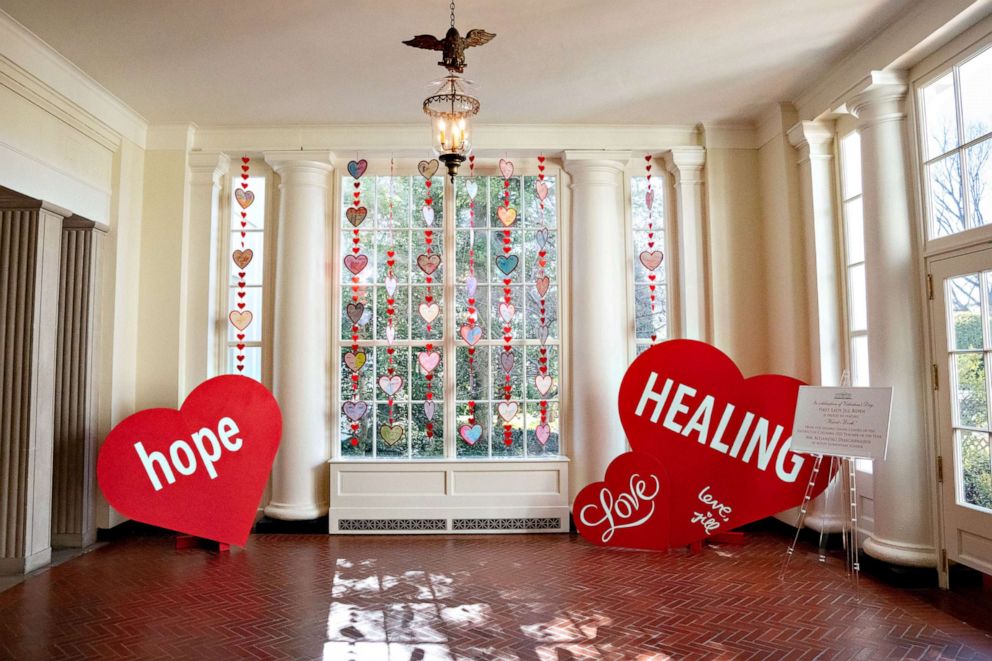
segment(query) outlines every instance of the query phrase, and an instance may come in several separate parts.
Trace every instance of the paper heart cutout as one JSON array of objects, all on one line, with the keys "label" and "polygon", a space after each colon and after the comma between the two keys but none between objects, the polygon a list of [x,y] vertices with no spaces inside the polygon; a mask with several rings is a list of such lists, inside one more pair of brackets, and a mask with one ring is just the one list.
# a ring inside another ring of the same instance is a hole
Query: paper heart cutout
[{"label": "paper heart cutout", "polygon": [[546,344],[548,339],[549,333],[549,326],[546,324],[540,324],[538,330],[538,339],[542,345]]},{"label": "paper heart cutout", "polygon": [[547,246],[549,239],[549,231],[546,227],[536,231],[535,238],[538,245],[539,249],[543,249]]},{"label": "paper heart cutout", "polygon": [[466,182],[465,187],[467,193],[470,199],[474,200],[476,198],[478,190],[478,185],[475,180],[470,180]]},{"label": "paper heart cutout", "polygon": [[360,321],[365,310],[365,305],[360,302],[357,303],[351,302],[346,305],[346,315],[355,325]]},{"label": "paper heart cutout", "polygon": [[418,163],[418,172],[426,179],[431,179],[437,171],[440,164],[436,158],[431,160],[423,160]]},{"label": "paper heart cutout", "polygon": [[475,346],[481,338],[483,333],[482,328],[476,325],[470,325],[466,324],[461,326],[460,330],[460,334],[463,340],[470,346]]},{"label": "paper heart cutout", "polygon": [[238,330],[243,331],[252,323],[253,315],[251,311],[231,311],[229,314],[229,319],[232,325],[234,325]]},{"label": "paper heart cutout", "polygon": [[654,190],[653,189],[646,191],[645,198],[645,202],[648,209],[650,210],[653,208],[654,196]]},{"label": "paper heart cutout", "polygon": [[637,452],[627,452],[616,457],[608,466],[604,480],[587,485],[577,495],[573,503],[573,518],[578,532],[588,541],[603,546],[657,550],[669,549],[670,510],[669,501],[671,489],[666,472],[658,461],[649,455]]},{"label": "paper heart cutout", "polygon": [[392,324],[388,324],[386,328],[386,333],[385,331],[386,336],[387,344],[392,345],[395,339],[395,328]]},{"label": "paper heart cutout", "polygon": [[547,394],[550,390],[553,384],[553,379],[549,375],[543,374],[538,374],[535,378],[535,385],[542,396]]},{"label": "paper heart cutout", "polygon": [[466,292],[469,297],[474,297],[477,289],[477,279],[473,276],[469,276],[465,282]]},{"label": "paper heart cutout", "polygon": [[427,275],[432,275],[441,264],[441,257],[439,254],[433,253],[431,254],[422,254],[417,257],[417,266]]},{"label": "paper heart cutout", "polygon": [[497,217],[504,226],[509,227],[515,222],[517,215],[516,209],[509,207],[501,206],[497,208]]},{"label": "paper heart cutout", "polygon": [[421,303],[418,308],[420,316],[429,324],[435,320],[440,312],[438,304],[434,303],[426,304],[428,303]]},{"label": "paper heart cutout", "polygon": [[535,288],[540,297],[546,296],[550,286],[550,279],[547,275],[537,279],[535,283]]},{"label": "paper heart cutout", "polygon": [[466,424],[461,426],[459,429],[459,435],[464,441],[470,445],[474,445],[481,437],[484,429],[479,425],[470,425]]},{"label": "paper heart cutout", "polygon": [[536,193],[539,199],[542,201],[546,200],[549,190],[547,183],[543,181],[539,181],[536,185]]},{"label": "paper heart cutout", "polygon": [[395,446],[397,444],[401,441],[404,435],[404,428],[399,424],[382,424],[379,429],[380,436],[385,444],[389,447]]},{"label": "paper heart cutout", "polygon": [[359,179],[366,171],[368,164],[366,159],[362,159],[357,161],[350,161],[347,165],[347,170],[350,176],[355,179]]},{"label": "paper heart cutout", "polygon": [[659,267],[663,260],[663,253],[660,251],[649,251],[645,250],[640,253],[639,258],[640,261],[645,268],[652,271]]},{"label": "paper heart cutout", "polygon": [[232,254],[232,259],[239,268],[243,270],[249,265],[253,258],[253,253],[252,249],[248,249],[244,250],[234,250]]},{"label": "paper heart cutout", "polygon": [[363,223],[367,216],[368,211],[366,207],[362,206],[357,208],[352,206],[346,210],[346,217],[350,224],[357,228]]},{"label": "paper heart cutout", "polygon": [[517,268],[519,261],[518,255],[498,255],[495,259],[497,268],[505,275],[509,275]]},{"label": "paper heart cutout", "polygon": [[508,324],[511,322],[515,314],[516,310],[515,306],[511,303],[506,303],[504,302],[499,304],[498,308],[498,312],[501,319]]},{"label": "paper heart cutout", "polygon": [[509,402],[503,401],[498,404],[497,409],[500,416],[505,422],[509,423],[517,414],[519,406],[517,402]]},{"label": "paper heart cutout", "polygon": [[356,352],[349,351],[344,354],[344,361],[346,365],[352,372],[356,372],[360,371],[367,361],[367,354],[363,351]]},{"label": "paper heart cutout", "polygon": [[436,406],[434,400],[429,400],[424,403],[423,409],[425,417],[428,421],[432,421],[434,417],[436,410]]},{"label": "paper heart cutout", "polygon": [[223,543],[245,546],[280,442],[282,419],[277,401],[262,384],[246,376],[222,375],[203,382],[192,391],[178,410],[165,408],[148,409],[129,416],[113,428],[101,446],[97,463],[97,480],[106,499],[117,511],[134,520]]},{"label": "paper heart cutout", "polygon": [[505,159],[500,159],[499,164],[499,170],[505,180],[512,176],[514,169],[513,163]]},{"label": "paper heart cutout", "polygon": [[385,286],[387,293],[391,296],[395,293],[397,286],[398,282],[396,278],[391,276],[387,276],[384,281]]},{"label": "paper heart cutout", "polygon": [[435,351],[422,351],[418,353],[418,363],[424,374],[429,374],[436,368],[440,361],[440,354]]},{"label": "paper heart cutout", "polygon": [[435,212],[433,207],[424,205],[421,210],[422,217],[426,225],[432,226],[435,219]]},{"label": "paper heart cutout", "polygon": [[356,422],[365,416],[368,410],[368,404],[363,401],[354,401],[348,400],[342,406],[342,411],[349,419]]},{"label": "paper heart cutout", "polygon": [[345,266],[349,271],[355,275],[357,275],[363,271],[368,264],[368,258],[365,254],[356,255],[350,254],[345,256],[344,261]]},{"label": "paper heart cutout", "polygon": [[399,375],[387,376],[384,375],[379,378],[378,383],[379,386],[387,396],[392,396],[399,391],[403,384],[403,379]]},{"label": "paper heart cutout", "polygon": [[[709,534],[730,530],[801,504],[812,472],[814,457],[789,450],[798,389],[804,383],[788,376],[769,374],[745,379],[731,359],[714,347],[694,340],[670,340],[645,350],[629,367],[620,386],[619,407],[621,421],[633,451],[651,455],[664,466],[671,466],[670,545],[681,546],[704,538]],[[815,497],[827,487],[829,470],[820,470],[811,497]]]},{"label": "paper heart cutout", "polygon": [[255,199],[255,196],[253,192],[242,188],[235,188],[234,195],[236,200],[243,210],[251,206]]},{"label": "paper heart cutout", "polygon": [[513,351],[505,351],[500,354],[500,363],[503,371],[508,373],[512,372],[512,369],[515,361]]},{"label": "paper heart cutout", "polygon": [[544,423],[537,426],[535,430],[535,435],[538,442],[543,446],[545,446],[550,437],[551,432],[551,428],[548,424]]}]

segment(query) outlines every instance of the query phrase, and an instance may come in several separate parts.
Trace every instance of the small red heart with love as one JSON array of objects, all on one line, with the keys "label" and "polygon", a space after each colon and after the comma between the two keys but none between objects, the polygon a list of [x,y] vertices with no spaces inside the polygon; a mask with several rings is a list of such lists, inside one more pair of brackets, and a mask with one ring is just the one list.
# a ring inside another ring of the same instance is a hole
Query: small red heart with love
[{"label": "small red heart with love", "polygon": [[572,509],[574,522],[579,533],[590,542],[605,546],[657,550],[669,549],[669,501],[670,489],[667,475],[662,466],[652,456],[636,452],[628,452],[618,456],[608,466],[604,481],[590,484],[583,488],[575,498]]},{"label": "small red heart with love", "polygon": [[250,532],[280,442],[282,422],[278,404],[270,392],[253,378],[226,374],[205,381],[191,392],[179,409],[157,408],[136,412],[114,427],[100,448],[97,469],[98,483],[108,502],[121,513],[134,520],[220,542],[244,546]]},{"label": "small red heart with love", "polygon": [[[631,364],[622,380],[619,397],[620,418],[632,450],[654,456],[668,473],[671,481],[669,541],[673,547],[685,545],[772,515],[802,503],[813,471],[815,457],[790,451],[798,388],[805,383],[792,377],[770,374],[745,378],[731,359],[713,346],[693,340],[670,340],[647,349]],[[824,467],[818,473],[810,498],[815,498],[829,483],[830,471]]]}]

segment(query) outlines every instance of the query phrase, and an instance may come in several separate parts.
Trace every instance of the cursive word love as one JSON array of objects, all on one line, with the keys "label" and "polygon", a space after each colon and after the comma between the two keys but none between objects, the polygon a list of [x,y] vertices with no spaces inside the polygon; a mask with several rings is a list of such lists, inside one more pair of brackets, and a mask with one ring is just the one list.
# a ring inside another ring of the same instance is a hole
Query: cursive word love
[{"label": "cursive word love", "polygon": [[[640,526],[649,520],[655,510],[653,501],[660,491],[660,479],[654,475],[647,476],[653,481],[653,492],[647,493],[649,486],[648,480],[636,473],[630,476],[629,491],[615,497],[608,487],[602,487],[599,496],[599,505],[587,504],[579,511],[580,520],[583,525],[592,527],[605,524],[609,527],[602,533],[601,541],[605,544],[611,540],[616,530]],[[624,522],[638,515],[642,503],[650,503],[650,509],[645,515],[635,521]],[[602,516],[597,520],[587,520],[586,511],[591,510],[602,509]]]},{"label": "cursive word love", "polygon": [[704,528],[707,535],[709,535],[720,527],[721,523],[727,522],[732,512],[732,508],[728,505],[717,500],[709,491],[710,487],[706,486],[700,492],[698,496],[698,500],[707,506],[708,512],[695,512],[691,521],[693,523],[700,523]]}]

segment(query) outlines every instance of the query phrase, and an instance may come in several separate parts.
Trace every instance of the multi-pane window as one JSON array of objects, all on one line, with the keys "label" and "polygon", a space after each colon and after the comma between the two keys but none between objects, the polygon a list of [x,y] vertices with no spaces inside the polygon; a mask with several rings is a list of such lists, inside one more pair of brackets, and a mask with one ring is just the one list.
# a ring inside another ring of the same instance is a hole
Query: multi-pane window
[{"label": "multi-pane window", "polygon": [[645,176],[630,177],[630,212],[632,239],[634,304],[634,335],[636,354],[640,353],[654,342],[662,341],[669,338],[668,311],[668,284],[666,278],[666,267],[663,187],[656,178],[652,178],[650,202],[648,180]]},{"label": "multi-pane window", "polygon": [[[253,197],[248,197],[240,186],[241,178],[235,179],[232,188],[228,251],[227,309],[225,365],[225,373],[240,374],[262,381],[264,251],[266,198],[266,178],[253,176],[248,179],[248,190]],[[236,369],[240,362],[244,370]],[[252,200],[245,206],[246,200]]]},{"label": "multi-pane window", "polygon": [[921,124],[930,238],[937,238],[989,224],[992,220],[992,83],[992,48],[987,48],[955,66],[949,71],[923,87],[920,92]]},{"label": "multi-pane window", "polygon": [[[422,208],[428,191],[422,176],[362,176],[356,189],[352,177],[343,177],[337,265],[340,326],[337,330],[339,455],[343,457],[414,459],[556,456],[560,455],[560,359],[557,178],[546,176],[543,223],[535,176],[514,176],[509,179],[510,204],[517,216],[510,226],[512,269],[504,258],[504,226],[496,212],[503,202],[504,180],[502,176],[474,176],[461,172],[453,184],[438,174],[431,183],[433,222],[428,228]],[[471,369],[468,344],[461,333],[469,315],[469,248],[474,258],[475,341]],[[427,254],[425,229],[431,229],[431,250],[441,261],[431,275],[429,304],[427,275],[417,261]],[[356,190],[368,214],[357,233],[345,215]],[[500,306],[508,291],[515,310],[510,321],[510,351],[506,351]],[[420,357],[429,343],[440,358],[432,372],[431,399]],[[356,244],[369,263],[355,275],[343,261]],[[391,399],[380,383],[390,366],[403,382]],[[497,413],[500,403],[517,405],[509,420]],[[429,327],[420,306],[438,305]],[[393,284],[388,277],[388,259],[393,258]],[[387,339],[390,307],[394,337]],[[474,404],[474,424],[469,424],[469,401]],[[470,187],[474,194],[474,216],[470,215]],[[509,445],[504,440],[504,425],[510,425]],[[505,396],[505,375],[509,374],[509,400]]]},{"label": "multi-pane window", "polygon": [[846,273],[847,329],[849,348],[849,369],[852,385],[858,387],[869,385],[867,308],[861,166],[860,134],[851,131],[840,140],[841,189]]},{"label": "multi-pane window", "polygon": [[[422,209],[428,196],[424,178],[417,176],[392,177],[367,175],[359,179],[360,198],[369,215],[358,227],[358,245],[353,243],[356,228],[345,220],[354,187],[351,177],[342,178],[341,189],[350,193],[342,204],[340,237],[342,257],[338,264],[341,307],[339,336],[340,402],[354,402],[364,408],[343,410],[340,419],[340,455],[392,458],[436,458],[444,456],[445,407],[443,383],[445,371],[443,352],[433,374],[431,405],[427,405],[427,379],[418,367],[418,355],[429,342],[440,348],[445,341],[444,258],[432,274],[432,301],[426,304],[428,274],[417,265],[418,256],[428,253]],[[433,231],[443,227],[444,207],[443,177],[432,178],[431,208],[435,216],[431,238],[432,254],[444,254],[444,231]],[[353,274],[344,260],[355,244],[368,260],[366,267]],[[391,396],[379,383],[391,365],[401,384]],[[419,313],[421,304],[439,306],[429,329],[427,319]],[[394,311],[394,338],[389,343],[387,331],[390,306]],[[394,251],[393,282],[387,283],[389,251]],[[353,435],[348,413],[354,413],[360,430]],[[352,277],[358,277],[358,303],[353,302]],[[357,398],[352,391],[352,375],[358,376]],[[430,421],[432,434],[426,433]],[[352,330],[357,327],[354,340]]]},{"label": "multi-pane window", "polygon": [[[556,455],[560,453],[559,359],[560,353],[558,243],[556,177],[546,177],[547,192],[542,216],[536,176],[514,176],[509,180],[510,206],[519,212],[511,227],[511,253],[520,260],[507,274],[497,261],[504,253],[504,226],[496,214],[503,201],[504,179],[497,176],[471,178],[458,177],[455,183],[456,220],[456,314],[449,327],[456,334],[468,315],[468,293],[464,285],[469,274],[469,248],[474,250],[478,323],[483,333],[475,346],[474,369],[469,368],[467,344],[459,339],[455,347],[457,424],[459,428],[468,423],[468,401],[475,401],[475,418],[484,431],[474,445],[457,438],[458,457],[511,457]],[[509,373],[510,401],[518,403],[519,412],[510,422],[513,444],[504,444],[504,421],[496,411],[504,399],[505,374]],[[510,322],[512,351],[504,352],[503,324],[499,314],[507,289],[517,312]],[[469,186],[476,186],[473,230],[471,224]],[[550,387],[542,394],[538,379],[551,377]],[[546,409],[542,430],[542,401]],[[546,263],[541,267],[541,252]]]}]

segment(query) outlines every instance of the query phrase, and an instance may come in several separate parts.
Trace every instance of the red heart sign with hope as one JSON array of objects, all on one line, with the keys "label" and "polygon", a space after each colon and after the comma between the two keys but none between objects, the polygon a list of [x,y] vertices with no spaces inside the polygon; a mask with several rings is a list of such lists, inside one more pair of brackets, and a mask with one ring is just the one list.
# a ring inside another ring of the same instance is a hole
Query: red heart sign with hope
[{"label": "red heart sign with hope", "polygon": [[245,376],[225,375],[206,380],[189,394],[179,410],[164,408],[147,409],[131,415],[114,427],[99,450],[97,480],[107,501],[122,514],[134,520],[220,542],[244,546],[250,532],[280,442],[282,421],[278,403],[268,390],[258,382]]},{"label": "red heart sign with hope", "polygon": [[641,453],[629,452],[618,456],[609,464],[604,481],[589,484],[580,491],[573,503],[573,519],[580,534],[588,540],[599,545],[626,548],[665,550],[669,548],[669,502],[670,488],[666,472],[652,456]]},{"label": "red heart sign with hope", "polygon": [[[802,504],[814,469],[815,457],[790,451],[798,388],[805,383],[795,378],[774,374],[760,375],[745,379],[733,361],[715,347],[694,340],[671,340],[647,349],[630,365],[622,381],[619,396],[620,419],[633,451],[648,454],[657,459],[669,474],[671,483],[669,541],[673,547],[685,545],[769,516]],[[818,470],[810,497],[815,498],[829,483],[829,470]]]}]

